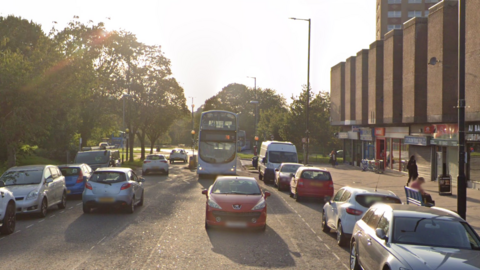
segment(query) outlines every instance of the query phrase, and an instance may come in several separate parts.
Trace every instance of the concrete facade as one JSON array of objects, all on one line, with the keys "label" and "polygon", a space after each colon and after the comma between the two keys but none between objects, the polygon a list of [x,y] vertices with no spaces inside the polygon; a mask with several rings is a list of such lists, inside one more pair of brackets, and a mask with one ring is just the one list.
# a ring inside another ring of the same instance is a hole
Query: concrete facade
[{"label": "concrete facade", "polygon": [[341,62],[335,66],[331,68],[331,120],[332,125],[345,125],[345,62]]},{"label": "concrete facade", "polygon": [[346,60],[345,67],[345,124],[356,124],[355,119],[356,119],[355,115],[356,109],[356,71],[355,73],[356,67],[356,57],[352,56]]},{"label": "concrete facade", "polygon": [[456,122],[458,118],[456,106],[458,97],[458,46],[457,42],[458,32],[458,2],[455,0],[445,0],[430,8],[430,13],[428,19],[428,54],[427,59],[431,60],[434,56],[440,62],[435,65],[428,65],[427,72],[427,121],[431,123],[441,123]]},{"label": "concrete facade", "polygon": [[428,20],[427,18],[414,18],[404,23],[403,38],[403,98],[402,123],[425,123],[427,120],[427,62]]},{"label": "concrete facade", "polygon": [[383,74],[384,70],[383,66],[384,62],[384,47],[383,40],[377,40],[371,44],[368,57],[368,110],[368,124],[383,124],[383,82],[384,78]]},{"label": "concrete facade", "polygon": [[384,38],[384,79],[383,100],[384,98],[383,107],[383,123],[387,124],[398,123],[402,123],[402,105],[403,99],[402,84],[403,62],[403,30],[396,29],[387,33]]},{"label": "concrete facade", "polygon": [[355,73],[356,77],[355,81],[356,85],[355,92],[356,90],[356,107],[355,105],[356,112],[356,116],[355,120],[358,125],[364,125],[368,123],[368,69],[368,55],[369,51],[364,49],[358,52],[356,58],[356,68]]}]

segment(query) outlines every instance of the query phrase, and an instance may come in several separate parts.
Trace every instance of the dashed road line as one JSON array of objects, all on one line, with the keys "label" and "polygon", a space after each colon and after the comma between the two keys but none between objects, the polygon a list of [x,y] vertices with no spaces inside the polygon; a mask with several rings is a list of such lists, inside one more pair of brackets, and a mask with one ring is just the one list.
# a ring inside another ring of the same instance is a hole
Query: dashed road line
[{"label": "dashed road line", "polygon": [[348,270],[350,270],[350,268],[348,266],[343,263],[342,263],[344,267]]},{"label": "dashed road line", "polygon": [[106,236],[102,238],[97,244],[98,246],[106,237]]},{"label": "dashed road line", "polygon": [[56,216],[55,214],[53,215],[51,215],[50,218],[52,218]]},{"label": "dashed road line", "polygon": [[16,231],[12,234],[16,234],[21,232],[21,230],[17,230],[19,231]]},{"label": "dashed road line", "polygon": [[323,239],[319,236],[317,234],[317,238],[321,241],[323,241]]},{"label": "dashed road line", "polygon": [[72,207],[70,207],[69,210],[74,208]]},{"label": "dashed road line", "polygon": [[96,246],[93,246],[89,249],[91,250]]},{"label": "dashed road line", "polygon": [[37,222],[40,223],[44,221],[46,219],[43,219],[39,221]]},{"label": "dashed road line", "polygon": [[81,205],[83,203],[78,203],[77,206]]},{"label": "dashed road line", "polygon": [[325,245],[326,248],[327,246],[327,249],[331,250],[331,249],[327,244],[323,244]]},{"label": "dashed road line", "polygon": [[340,258],[335,254],[337,253],[332,252],[335,257],[340,261]]},{"label": "dashed road line", "polygon": [[35,225],[33,224],[30,225],[25,228],[27,229],[31,227]]},{"label": "dashed road line", "polygon": [[65,212],[66,211],[64,210],[59,213],[61,214]]}]

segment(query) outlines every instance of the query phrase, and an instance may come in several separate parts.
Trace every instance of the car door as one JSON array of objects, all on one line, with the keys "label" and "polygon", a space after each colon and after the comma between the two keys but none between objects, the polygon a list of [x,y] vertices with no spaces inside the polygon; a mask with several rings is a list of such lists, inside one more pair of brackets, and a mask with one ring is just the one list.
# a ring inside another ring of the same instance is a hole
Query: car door
[{"label": "car door", "polygon": [[49,206],[53,205],[56,200],[57,200],[55,192],[54,184],[55,184],[53,180],[54,180],[52,172],[50,167],[46,167],[44,170],[44,187],[45,193],[47,197],[48,206]]},{"label": "car door", "polygon": [[365,253],[367,253],[366,242],[368,229],[368,222],[371,218],[375,212],[375,208],[370,208],[365,214],[362,218],[361,220],[356,223],[357,225],[355,229],[357,230],[352,233],[354,234],[357,241],[358,260],[362,266],[366,269],[371,269],[367,267],[367,263],[368,259],[367,258],[368,254]]},{"label": "car door", "polygon": [[327,220],[326,220],[329,227],[334,228],[336,228],[336,224],[337,224],[335,217],[335,213],[337,212],[337,203],[339,203],[345,191],[344,187],[343,189],[342,187],[335,195],[333,199],[329,202],[328,203],[329,207],[328,208],[327,216]]},{"label": "car door", "polygon": [[53,167],[53,165],[50,169],[52,173],[53,179],[53,186],[55,197],[55,203],[60,201],[63,194],[63,184],[62,180],[63,180],[61,172],[59,171],[57,167]]},{"label": "car door", "polygon": [[[388,240],[381,239],[375,234],[370,238],[372,239],[369,253],[372,264],[372,269],[380,269],[381,265],[389,255],[388,249],[386,248],[386,244]],[[391,222],[391,212],[385,212],[379,221],[375,229],[379,228],[384,230],[386,236],[388,236]]]},{"label": "car door", "polygon": [[335,223],[335,227],[338,223],[338,221],[341,217],[342,206],[350,199],[351,195],[352,194],[350,190],[346,189],[339,201],[335,204],[335,208],[331,210],[333,211],[333,216]]},{"label": "car door", "polygon": [[132,186],[132,190],[134,195],[135,195],[135,200],[138,201],[139,199],[137,192],[138,194],[138,179],[136,179],[134,174],[133,171],[129,171],[127,174],[129,181],[129,182]]},{"label": "car door", "polygon": [[374,251],[375,247],[379,247],[374,245],[376,236],[376,232],[375,231],[380,220],[384,213],[384,209],[380,208],[376,208],[373,214],[370,218],[367,223],[368,226],[365,229],[364,245],[365,251],[363,255],[365,260],[364,268],[369,269],[376,269],[375,266],[377,264],[376,260],[376,256],[372,254]]},{"label": "car door", "polygon": [[135,195],[137,200],[140,200],[142,195],[143,189],[143,183],[141,183],[139,178],[132,170],[132,173],[135,183],[137,187],[136,192],[135,190]]}]

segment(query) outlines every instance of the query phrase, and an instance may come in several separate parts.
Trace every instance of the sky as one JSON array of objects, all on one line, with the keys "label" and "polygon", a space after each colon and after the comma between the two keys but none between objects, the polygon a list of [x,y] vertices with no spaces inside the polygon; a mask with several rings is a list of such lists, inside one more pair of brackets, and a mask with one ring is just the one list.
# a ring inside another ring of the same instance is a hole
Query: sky
[{"label": "sky", "polygon": [[104,22],[109,30],[124,29],[135,34],[140,42],[151,45],[161,45],[166,57],[171,60],[173,75],[184,89],[190,108],[192,96],[197,109],[205,100],[219,92],[224,87],[231,83],[238,83],[253,87],[255,81],[247,76],[257,77],[257,87],[274,89],[289,101],[292,95],[298,95],[307,80],[308,46],[308,22],[287,19],[291,17],[312,19],[311,34],[310,84],[313,92],[330,91],[330,71],[331,67],[366,48],[375,40],[375,0],[133,0],[94,0],[41,0],[2,1],[0,16],[15,15],[41,24],[44,31],[48,32],[57,21],[56,28],[61,29],[77,15],[84,24],[91,20],[96,23]]}]

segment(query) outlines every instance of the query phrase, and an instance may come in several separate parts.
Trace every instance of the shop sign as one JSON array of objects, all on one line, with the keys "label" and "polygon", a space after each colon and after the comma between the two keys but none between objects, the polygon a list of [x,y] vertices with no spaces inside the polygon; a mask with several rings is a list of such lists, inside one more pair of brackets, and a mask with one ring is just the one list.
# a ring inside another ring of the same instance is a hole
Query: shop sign
[{"label": "shop sign", "polygon": [[432,125],[428,126],[425,126],[423,132],[424,133],[429,134],[433,134],[435,129],[436,128]]},{"label": "shop sign", "polygon": [[349,131],[348,134],[348,138],[354,140],[358,140],[359,138],[359,133],[357,132]]},{"label": "shop sign", "polygon": [[478,125],[468,125],[468,132],[471,133],[478,133],[476,132],[480,133],[480,125],[476,124]]},{"label": "shop sign", "polygon": [[390,138],[396,138],[403,139],[404,137],[409,135],[409,127],[388,127],[386,128],[385,129],[385,137]]},{"label": "shop sign", "polygon": [[456,124],[438,124],[440,125],[435,125],[434,136],[435,139],[445,139],[447,140],[452,139],[456,140],[457,139],[458,129],[458,125]]},{"label": "shop sign", "polygon": [[480,141],[480,134],[466,134],[466,138],[464,138],[468,141]]},{"label": "shop sign", "polygon": [[338,134],[338,138],[341,139],[348,139],[349,137],[348,132],[339,132]]},{"label": "shop sign", "polygon": [[385,136],[385,128],[375,128],[375,136]]},{"label": "shop sign", "polygon": [[358,126],[352,126],[352,131],[355,132],[359,132],[360,127]]},{"label": "shop sign", "polygon": [[445,140],[435,139],[431,139],[430,142],[430,144],[434,145],[443,146],[454,146],[454,147],[458,146],[458,141],[456,140]]},{"label": "shop sign", "polygon": [[425,146],[429,145],[429,141],[427,138],[427,137],[407,136],[405,136],[404,139],[404,144],[412,145]]},{"label": "shop sign", "polygon": [[360,139],[364,141],[373,141],[373,130],[370,128],[360,128]]}]

